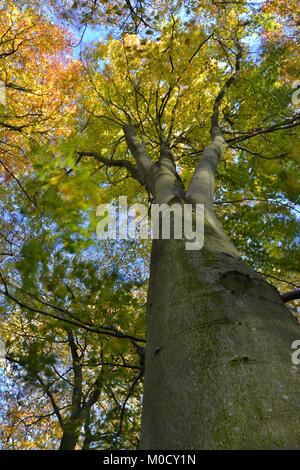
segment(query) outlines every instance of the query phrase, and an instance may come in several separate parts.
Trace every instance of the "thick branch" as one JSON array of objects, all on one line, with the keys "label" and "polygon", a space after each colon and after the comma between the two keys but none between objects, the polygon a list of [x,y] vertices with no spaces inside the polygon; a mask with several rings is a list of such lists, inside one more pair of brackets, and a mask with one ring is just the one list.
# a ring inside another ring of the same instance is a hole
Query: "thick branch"
[{"label": "thick branch", "polygon": [[100,153],[92,151],[93,152],[82,151],[78,151],[79,159],[82,157],[86,156],[95,158],[100,162],[108,166],[109,167],[114,167],[125,168],[134,179],[138,180],[141,184],[145,184],[141,175],[137,167],[127,160],[124,159],[120,160],[111,159],[103,157]]},{"label": "thick branch", "polygon": [[186,195],[193,202],[206,204],[211,210],[213,206],[213,201],[215,181],[215,175],[220,161],[226,149],[226,144],[221,130],[219,126],[219,114],[222,101],[227,91],[238,75],[240,71],[240,62],[242,55],[242,48],[237,38],[233,36],[233,40],[237,49],[235,69],[231,76],[227,80],[221,89],[215,100],[213,108],[213,112],[211,120],[211,130],[210,130],[213,142],[203,150],[202,155],[195,169],[189,186]]},{"label": "thick branch", "polygon": [[27,88],[21,86],[17,84],[12,83],[8,82],[10,83],[5,83],[5,87],[8,88],[14,89],[20,91],[33,94],[37,94],[31,89]]},{"label": "thick branch", "polygon": [[71,417],[76,418],[80,412],[81,407],[82,393],[82,379],[83,381],[82,372],[82,365],[78,356],[77,349],[72,332],[69,331],[67,334],[72,356],[72,366],[74,374],[74,381],[72,393],[72,406]]},{"label": "thick branch", "polygon": [[213,138],[213,143],[205,148],[202,153],[202,155],[195,169],[187,191],[186,195],[192,202],[206,204],[210,207],[213,208],[213,203],[215,180],[215,175],[220,161],[226,149],[226,145],[222,135],[218,135]]},{"label": "thick branch", "polygon": [[129,124],[125,124],[123,127],[124,133],[128,147],[134,158],[137,164],[138,170],[146,187],[153,193],[153,175],[152,173],[153,165],[149,158],[145,148],[143,144],[139,140],[136,136],[136,132],[134,128]]},{"label": "thick branch", "polygon": [[89,397],[84,405],[83,406],[81,411],[85,413],[91,409],[93,405],[97,402],[100,396],[102,388],[103,382],[103,368],[101,368],[101,370],[96,379],[92,387],[92,389]]},{"label": "thick branch", "polygon": [[154,195],[156,203],[165,203],[177,196],[182,199],[184,195],[183,187],[181,183],[180,179],[177,173],[176,168],[171,150],[168,142],[162,141],[160,148],[160,154],[159,161],[160,162],[156,163],[154,171],[155,175],[155,184]]},{"label": "thick branch", "polygon": [[300,299],[300,288],[296,289],[285,293],[283,294],[281,294],[281,297],[284,303],[289,302],[298,299]]}]

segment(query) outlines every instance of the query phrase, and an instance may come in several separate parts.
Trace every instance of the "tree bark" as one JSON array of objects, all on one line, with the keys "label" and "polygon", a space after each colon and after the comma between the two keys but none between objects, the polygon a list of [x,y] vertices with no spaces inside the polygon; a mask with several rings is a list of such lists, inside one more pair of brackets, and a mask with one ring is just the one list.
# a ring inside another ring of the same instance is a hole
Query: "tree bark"
[{"label": "tree bark", "polygon": [[147,312],[147,340],[141,440],[140,449],[300,449],[299,393],[300,387],[300,373],[291,361],[291,343],[300,337],[300,326],[285,306],[277,290],[247,266],[239,257],[219,225],[217,231],[213,226],[214,216],[206,212],[205,237],[204,247],[197,251],[186,251],[184,240],[153,240]]},{"label": "tree bark", "polygon": [[80,431],[83,423],[82,419],[77,422],[71,423],[69,423],[64,427],[63,434],[60,444],[59,450],[75,450],[80,435]]},{"label": "tree bark", "polygon": [[141,439],[139,448],[160,450],[201,449],[300,449],[300,443],[300,376],[291,358],[293,342],[300,338],[300,325],[285,306],[277,290],[246,265],[214,214],[213,207],[215,176],[219,162],[226,149],[226,144],[218,123],[219,108],[224,94],[238,73],[242,50],[237,41],[236,71],[227,81],[215,101],[211,130],[212,142],[204,150],[186,191],[180,187],[170,146],[162,142],[159,161],[152,164],[132,130],[127,126],[124,130],[128,145],[157,204],[204,204],[204,247],[190,252],[186,248],[186,240],[170,239],[154,239],[152,249],[146,323],[147,339]]}]

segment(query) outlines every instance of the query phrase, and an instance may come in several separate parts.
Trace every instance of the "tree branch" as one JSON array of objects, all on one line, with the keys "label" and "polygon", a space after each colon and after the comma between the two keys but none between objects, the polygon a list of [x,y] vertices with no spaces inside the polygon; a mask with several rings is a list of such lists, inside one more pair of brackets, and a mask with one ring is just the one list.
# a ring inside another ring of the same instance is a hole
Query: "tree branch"
[{"label": "tree branch", "polygon": [[142,369],[135,375],[134,380],[131,385],[122,406],[120,416],[120,421],[119,428],[116,434],[115,433],[115,437],[119,437],[122,431],[123,425],[124,415],[126,407],[126,405],[131,396],[132,393],[136,385],[144,374],[144,370]]},{"label": "tree branch", "polygon": [[227,80],[216,97],[213,107],[213,113],[211,119],[211,127],[210,131],[213,141],[210,145],[204,148],[202,155],[195,169],[186,194],[189,199],[193,202],[205,204],[212,209],[213,207],[213,203],[215,180],[215,175],[220,161],[226,149],[226,143],[219,125],[219,114],[222,101],[227,91],[239,74],[240,70],[240,62],[242,55],[242,47],[236,37],[232,36],[232,39],[237,49],[235,69],[231,76]]},{"label": "tree branch", "polygon": [[82,390],[82,383],[83,379],[82,374],[82,365],[79,357],[77,351],[77,349],[72,332],[68,331],[67,334],[72,357],[72,367],[74,375],[74,380],[72,394],[72,401],[71,418],[77,418],[81,410]]},{"label": "tree branch", "polygon": [[62,429],[64,428],[64,423],[60,412],[60,408],[58,407],[52,394],[49,389],[49,385],[48,387],[37,373],[36,375],[37,379],[40,383],[51,402],[54,412],[57,418]]},{"label": "tree branch", "polygon": [[[241,134],[231,139],[227,139],[225,143],[230,144],[237,142],[240,142],[256,136],[274,132],[279,130],[283,130],[295,127],[300,125],[300,113],[298,113],[292,117],[280,123],[264,127],[258,127],[258,128],[246,131],[233,131],[235,134]],[[224,133],[229,133],[228,131],[224,131]]]},{"label": "tree branch", "polygon": [[168,142],[162,140],[160,147],[160,151],[159,162],[156,163],[154,167],[155,182],[154,193],[153,195],[155,199],[156,203],[166,203],[170,200],[177,196],[181,199],[185,198],[184,197],[184,192],[183,185],[179,176],[177,173],[175,164],[173,156]]},{"label": "tree branch", "polygon": [[289,302],[298,299],[300,299],[300,288],[294,290],[281,294],[281,297],[284,303]]},{"label": "tree branch", "polygon": [[4,295],[8,298],[12,300],[18,305],[23,308],[30,311],[41,314],[72,325],[76,327],[84,329],[87,331],[114,337],[131,339],[134,341],[146,343],[144,339],[134,337],[134,336],[124,334],[116,329],[109,327],[101,326],[100,329],[88,326],[80,322],[75,321],[64,318],[59,316],[30,306],[17,299],[9,293],[7,289],[7,285],[5,283],[5,291],[0,289],[0,294]]},{"label": "tree branch", "polygon": [[238,52],[236,53],[235,69],[231,76],[230,76],[221,89],[215,100],[213,108],[213,114],[211,120],[211,131],[212,139],[218,135],[222,135],[219,125],[219,116],[220,106],[224,97],[226,92],[238,76],[240,72],[240,61],[242,57],[242,51],[243,53],[242,47],[236,37],[232,37],[233,40]]},{"label": "tree branch", "polygon": [[143,144],[137,139],[134,127],[129,124],[124,124],[123,129],[127,145],[135,160],[140,174],[143,182],[149,190],[153,193],[154,188],[153,185],[153,176],[152,171],[153,165],[149,158],[149,157]]},{"label": "tree branch", "polygon": [[104,164],[108,167],[116,167],[123,168],[127,169],[127,170],[131,176],[142,184],[145,184],[141,175],[137,167],[130,162],[130,161],[123,159],[119,160],[111,159],[103,157],[100,153],[92,151],[93,152],[83,151],[78,151],[77,153],[79,156],[77,163],[79,162],[81,158],[85,156],[89,157],[93,157],[95,158],[100,162]]}]

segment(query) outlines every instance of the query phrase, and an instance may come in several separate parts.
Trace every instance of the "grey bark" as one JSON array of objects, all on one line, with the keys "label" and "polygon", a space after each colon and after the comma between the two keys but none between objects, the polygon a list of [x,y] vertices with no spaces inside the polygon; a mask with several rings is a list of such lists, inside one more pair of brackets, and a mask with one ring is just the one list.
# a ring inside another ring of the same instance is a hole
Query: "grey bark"
[{"label": "grey bark", "polygon": [[186,251],[182,240],[153,240],[151,271],[147,312],[147,343],[142,422],[141,449],[300,449],[299,372],[291,360],[291,343],[300,337],[299,325],[285,306],[275,288],[261,278],[236,256],[209,248],[209,244],[199,251]]},{"label": "grey bark", "polygon": [[202,158],[196,168],[187,192],[179,197],[174,189],[176,179],[172,174],[172,168],[168,163],[168,170],[162,175],[167,178],[161,188],[154,176],[154,196],[157,201],[167,200],[170,204],[174,198],[182,202],[205,203],[205,246],[199,251],[186,251],[185,240],[154,240],[152,248],[146,331],[147,339],[144,392],[140,449],[300,449],[300,404],[298,394],[300,387],[300,376],[291,359],[293,341],[300,337],[300,326],[285,306],[277,290],[248,267],[240,258],[236,249],[217,220],[212,208],[214,179],[218,163],[225,149],[225,143],[221,133],[215,133],[212,144],[205,149]]},{"label": "grey bark", "polygon": [[205,148],[186,192],[178,188],[178,180],[170,148],[162,145],[159,162],[152,164],[139,145],[135,147],[137,136],[131,143],[127,125],[124,131],[128,145],[153,195],[155,202],[204,204],[204,247],[200,250],[186,251],[185,240],[153,240],[146,322],[146,335],[147,339],[141,439],[139,448],[160,450],[201,449],[300,449],[300,375],[292,360],[292,343],[300,337],[299,324],[284,304],[277,290],[246,265],[214,214],[213,203],[215,176],[219,162],[226,149],[226,144],[218,122],[220,105],[227,90],[239,74],[242,48],[237,39],[232,37],[237,50],[235,69],[220,91],[214,103],[211,125],[212,144]]}]

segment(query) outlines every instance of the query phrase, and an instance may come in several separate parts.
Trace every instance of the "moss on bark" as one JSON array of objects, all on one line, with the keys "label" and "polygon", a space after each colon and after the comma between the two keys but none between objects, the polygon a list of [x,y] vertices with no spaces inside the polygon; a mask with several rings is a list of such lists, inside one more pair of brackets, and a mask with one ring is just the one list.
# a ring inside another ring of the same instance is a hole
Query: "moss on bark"
[{"label": "moss on bark", "polygon": [[212,249],[208,244],[200,251],[186,251],[183,240],[153,240],[147,318],[147,340],[145,386],[143,405],[141,449],[289,449],[300,448],[299,371],[291,360],[291,343],[300,337],[299,325],[285,306],[276,290],[248,267],[243,261],[236,256]]}]

